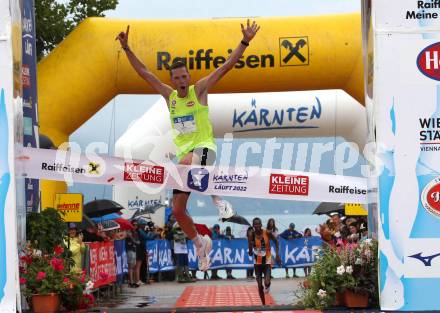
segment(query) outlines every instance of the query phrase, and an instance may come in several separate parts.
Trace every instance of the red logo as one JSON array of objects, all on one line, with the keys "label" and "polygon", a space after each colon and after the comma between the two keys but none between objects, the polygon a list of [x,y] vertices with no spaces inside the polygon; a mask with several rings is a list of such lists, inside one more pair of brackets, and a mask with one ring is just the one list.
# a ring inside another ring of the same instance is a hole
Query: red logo
[{"label": "red logo", "polygon": [[292,175],[276,174],[271,174],[270,179],[269,193],[274,194],[279,194],[296,195],[307,196],[309,191],[309,177],[307,176]]},{"label": "red logo", "polygon": [[160,166],[154,166],[146,164],[140,163],[125,163],[124,170],[124,181],[137,181],[149,183],[153,183],[162,184],[164,180],[164,167]]},{"label": "red logo", "polygon": [[423,190],[423,191],[421,195],[421,201],[424,208],[430,213],[435,216],[440,218],[440,177],[437,177],[427,184]]},{"label": "red logo", "polygon": [[423,49],[419,54],[417,58],[417,65],[422,74],[432,79],[436,80],[440,80],[440,63],[439,59],[440,55],[440,42],[437,42]]},{"label": "red logo", "polygon": [[195,102],[194,101],[191,101],[187,102],[186,106],[189,107],[190,107],[194,106]]},{"label": "red logo", "polygon": [[28,88],[29,88],[31,84],[30,69],[28,65],[24,64],[22,64],[22,81],[23,87]]}]

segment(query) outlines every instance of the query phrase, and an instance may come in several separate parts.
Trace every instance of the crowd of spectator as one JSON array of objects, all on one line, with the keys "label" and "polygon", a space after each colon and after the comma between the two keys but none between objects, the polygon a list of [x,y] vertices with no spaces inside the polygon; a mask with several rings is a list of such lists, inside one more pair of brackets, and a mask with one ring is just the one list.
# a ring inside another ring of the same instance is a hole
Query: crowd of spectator
[{"label": "crowd of spectator", "polygon": [[[66,245],[70,250],[77,269],[81,270],[85,248],[84,242],[96,242],[125,239],[128,265],[128,287],[137,289],[141,284],[149,283],[149,279],[158,279],[155,274],[150,277],[148,273],[147,254],[145,248],[146,240],[164,239],[169,240],[176,269],[175,273],[162,273],[162,279],[175,280],[181,283],[188,283],[196,281],[196,270],[190,271],[188,265],[188,251],[186,243],[187,239],[184,233],[175,220],[172,213],[163,227],[158,227],[148,219],[140,218],[131,222],[133,229],[127,230],[115,229],[107,230],[100,222],[95,226],[87,226],[80,230],[75,223],[69,223],[67,240]],[[333,213],[327,221],[316,229],[324,241],[336,246],[365,240],[368,236],[367,223],[365,217],[343,217],[337,213]],[[295,229],[295,223],[291,222],[286,229],[280,232],[274,219],[270,218],[267,222],[266,229],[276,237],[280,237],[287,240],[312,236],[311,228],[307,228],[301,232]],[[222,231],[219,224],[214,224],[210,230],[212,240],[223,239],[230,240],[235,238],[229,225]],[[218,280],[223,279],[219,274],[220,270],[214,269],[208,273],[204,273],[204,279]],[[285,278],[298,277],[296,268],[292,268],[290,277],[289,269],[285,267]],[[227,279],[235,279],[232,269],[225,269]],[[246,275],[248,279],[253,279],[253,269],[248,269]],[[310,275],[311,267],[303,267],[305,276]]]},{"label": "crowd of spectator", "polygon": [[354,243],[361,242],[368,239],[368,230],[367,221],[366,217],[362,216],[356,217],[351,217],[341,216],[339,213],[335,212],[330,214],[330,218],[323,224],[320,225],[317,231],[321,236],[323,240],[333,246],[343,246],[350,243]]}]

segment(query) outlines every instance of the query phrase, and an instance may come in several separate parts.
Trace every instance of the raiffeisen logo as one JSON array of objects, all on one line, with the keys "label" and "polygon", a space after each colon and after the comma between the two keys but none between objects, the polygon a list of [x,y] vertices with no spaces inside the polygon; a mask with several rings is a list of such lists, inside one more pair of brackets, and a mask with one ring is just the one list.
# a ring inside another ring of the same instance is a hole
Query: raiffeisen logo
[{"label": "raiffeisen logo", "polygon": [[[205,50],[206,49],[189,50],[186,56],[173,56],[169,51],[157,51],[157,62],[156,66],[157,70],[168,70],[171,65],[172,64],[177,61],[181,61],[185,63],[189,70],[196,70],[207,69],[207,70],[219,67],[226,62],[233,50],[229,49],[226,51],[221,51],[217,52],[210,48]],[[263,54],[259,55],[252,54],[248,55],[243,55],[233,67],[237,69],[248,68],[259,68],[274,67],[275,61],[275,56],[272,54]]]},{"label": "raiffeisen logo", "polygon": [[436,80],[440,80],[440,62],[439,58],[440,52],[440,42],[437,42],[423,49],[419,54],[417,58],[417,65],[421,73],[430,78]]},{"label": "raiffeisen logo", "polygon": [[276,129],[302,129],[319,128],[312,122],[319,120],[321,118],[322,110],[322,106],[318,97],[315,97],[316,103],[311,106],[305,106],[302,104],[289,106],[289,107],[280,109],[262,106],[260,104],[258,108],[256,99],[251,99],[251,109],[244,111],[235,109],[232,122],[232,127],[235,132],[245,132]]}]

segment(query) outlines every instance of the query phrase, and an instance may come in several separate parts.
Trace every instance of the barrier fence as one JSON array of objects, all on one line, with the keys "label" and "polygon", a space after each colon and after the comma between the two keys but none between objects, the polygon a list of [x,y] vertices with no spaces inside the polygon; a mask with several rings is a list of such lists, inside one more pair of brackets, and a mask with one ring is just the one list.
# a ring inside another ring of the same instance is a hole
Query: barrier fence
[{"label": "barrier fence", "polygon": [[[84,267],[89,275],[96,288],[108,285],[115,283],[122,284],[124,276],[128,271],[127,257],[125,247],[125,240],[114,240],[116,241],[86,243],[87,249],[86,248]],[[212,261],[211,269],[248,269],[253,267],[253,256],[248,256],[248,241],[244,238],[232,239],[213,240],[212,252],[210,256]],[[291,268],[311,266],[315,262],[318,248],[322,245],[321,237],[305,237],[303,238],[287,240],[279,237],[279,250],[281,261],[279,265],[274,262],[274,268]],[[171,243],[167,240],[153,240],[146,243],[146,248],[148,252],[149,273],[156,273],[160,272],[171,271],[175,269],[175,265]],[[193,243],[187,240],[189,268],[192,270],[197,270],[197,260]],[[271,241],[271,248],[273,259],[275,255],[275,246]]]},{"label": "barrier fence", "polygon": [[[212,263],[210,269],[247,269],[253,267],[253,256],[248,256],[248,243],[247,239],[241,238],[240,239],[222,240],[213,240],[212,251],[210,255]],[[290,268],[311,266],[315,262],[317,250],[321,245],[322,242],[320,237],[307,237],[298,239],[286,240],[279,237],[279,250],[281,261],[280,265],[274,263],[274,268]],[[170,242],[166,240],[147,241],[147,248],[149,257],[150,273],[166,271],[175,269]],[[187,240],[189,268],[193,270],[197,270],[197,260],[193,243]],[[271,242],[272,257],[274,258],[275,254],[275,245]]]}]

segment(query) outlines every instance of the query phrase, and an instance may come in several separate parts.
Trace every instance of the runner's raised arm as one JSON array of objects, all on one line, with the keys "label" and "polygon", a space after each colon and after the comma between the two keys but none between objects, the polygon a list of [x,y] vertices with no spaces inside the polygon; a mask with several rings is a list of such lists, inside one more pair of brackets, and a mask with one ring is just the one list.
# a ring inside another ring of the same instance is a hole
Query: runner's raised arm
[{"label": "runner's raised arm", "polygon": [[130,48],[128,42],[129,30],[130,26],[128,25],[125,33],[121,31],[116,38],[120,43],[122,48],[126,53],[128,59],[130,63],[135,70],[154,90],[165,98],[167,102],[170,94],[174,90],[170,86],[161,82],[157,76],[156,76],[141,62]]},{"label": "runner's raised arm", "polygon": [[214,85],[227,73],[231,70],[242,56],[247,47],[252,39],[253,39],[260,28],[254,20],[251,25],[249,18],[247,21],[247,26],[245,27],[241,23],[241,29],[243,37],[239,44],[231,54],[224,64],[211,73],[207,76],[203,78],[196,82],[195,87],[196,92],[198,97],[203,99]]}]

